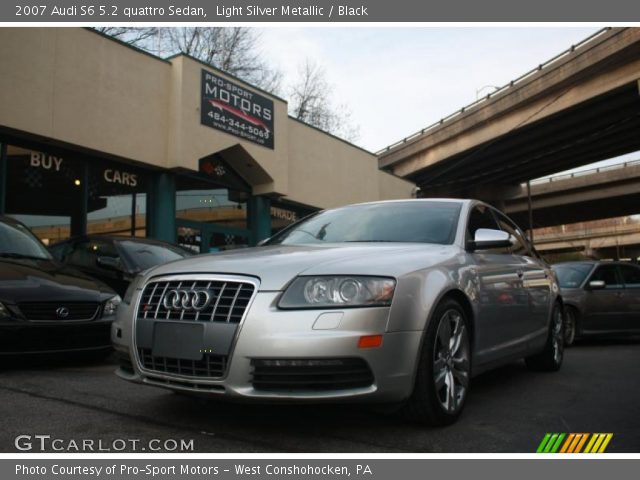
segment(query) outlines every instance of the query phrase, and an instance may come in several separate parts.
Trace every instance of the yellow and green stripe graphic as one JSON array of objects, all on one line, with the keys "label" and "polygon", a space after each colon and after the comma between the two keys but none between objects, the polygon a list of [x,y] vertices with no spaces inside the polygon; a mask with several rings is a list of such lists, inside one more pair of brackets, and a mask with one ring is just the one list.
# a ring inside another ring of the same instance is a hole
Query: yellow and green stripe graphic
[{"label": "yellow and green stripe graphic", "polygon": [[613,433],[546,433],[538,447],[536,453],[604,453],[613,436]]}]

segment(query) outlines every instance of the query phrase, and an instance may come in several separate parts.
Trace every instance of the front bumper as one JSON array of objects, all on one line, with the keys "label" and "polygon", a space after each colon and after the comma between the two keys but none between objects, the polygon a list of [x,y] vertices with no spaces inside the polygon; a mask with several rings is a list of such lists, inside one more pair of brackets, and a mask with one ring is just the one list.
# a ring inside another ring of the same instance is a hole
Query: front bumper
[{"label": "front bumper", "polygon": [[12,320],[0,322],[0,355],[16,355],[41,353],[76,352],[111,349],[110,332],[113,316],[108,318],[77,322],[33,322],[17,320]]},{"label": "front bumper", "polygon": [[[281,292],[257,292],[252,299],[245,317],[238,327],[232,348],[226,359],[224,374],[216,378],[180,374],[176,372],[158,371],[142,367],[141,352],[134,337],[135,300],[131,305],[121,304],[116,322],[112,325],[112,342],[123,361],[116,374],[126,380],[165,388],[233,398],[263,401],[353,401],[391,402],[406,399],[412,391],[415,365],[421,341],[421,331],[387,332],[389,308],[356,308],[340,310],[280,310],[275,306]],[[333,386],[325,383],[319,387],[314,381],[303,388],[285,385],[280,389],[277,384],[265,388],[255,381],[257,364],[278,365],[289,362],[285,377],[290,378],[290,373],[305,375],[305,365],[321,365],[328,360],[330,364],[344,360],[344,374],[362,375],[364,364],[372,375],[371,382],[338,382]],[[382,346],[374,348],[357,348],[361,336],[383,334]]]}]

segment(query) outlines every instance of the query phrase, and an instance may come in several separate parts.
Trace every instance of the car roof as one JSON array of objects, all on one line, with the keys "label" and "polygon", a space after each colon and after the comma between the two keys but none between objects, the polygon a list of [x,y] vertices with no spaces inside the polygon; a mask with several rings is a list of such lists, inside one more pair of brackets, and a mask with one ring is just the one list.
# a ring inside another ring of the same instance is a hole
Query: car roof
[{"label": "car roof", "polygon": [[600,262],[597,260],[591,260],[587,259],[585,260],[579,260],[565,261],[554,263],[554,267],[556,265],[562,265],[581,264],[595,264]]},{"label": "car roof", "polygon": [[588,259],[584,260],[580,260],[560,262],[554,264],[553,266],[568,265],[584,264],[593,265],[610,265],[608,264],[615,265],[629,265],[638,266],[637,264],[626,261],[621,261],[599,260],[593,260]]},{"label": "car roof", "polygon": [[177,245],[167,242],[151,238],[116,235],[82,235],[80,236],[75,236],[57,243],[51,246],[79,240],[87,240],[92,241],[96,240],[117,241],[129,241],[138,243],[153,244],[161,246],[170,246],[177,247]]}]

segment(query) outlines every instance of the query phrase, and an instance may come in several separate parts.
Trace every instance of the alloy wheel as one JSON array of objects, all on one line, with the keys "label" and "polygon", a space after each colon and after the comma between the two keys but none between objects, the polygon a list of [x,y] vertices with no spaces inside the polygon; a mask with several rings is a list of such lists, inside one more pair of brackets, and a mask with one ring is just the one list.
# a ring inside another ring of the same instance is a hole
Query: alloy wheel
[{"label": "alloy wheel", "polygon": [[555,363],[560,363],[562,359],[564,343],[563,316],[561,308],[556,308],[553,315],[552,334],[552,339],[553,357]]},{"label": "alloy wheel", "polygon": [[468,336],[466,326],[461,314],[453,309],[448,309],[440,319],[435,339],[434,358],[434,380],[436,395],[441,406],[447,413],[455,413],[460,409],[464,401],[469,386],[470,368],[470,352]]},{"label": "alloy wheel", "polygon": [[565,313],[564,338],[565,345],[570,345],[574,342],[576,334],[576,321],[574,312],[570,308],[566,308]]}]

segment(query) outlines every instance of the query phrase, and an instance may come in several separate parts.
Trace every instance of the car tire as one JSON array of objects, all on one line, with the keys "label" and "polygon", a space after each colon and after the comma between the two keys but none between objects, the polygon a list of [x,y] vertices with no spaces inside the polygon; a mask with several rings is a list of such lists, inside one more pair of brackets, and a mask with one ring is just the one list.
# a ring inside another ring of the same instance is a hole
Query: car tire
[{"label": "car tire", "polygon": [[570,346],[574,343],[577,336],[577,314],[576,310],[572,307],[565,307],[564,315],[564,344],[565,348]]},{"label": "car tire", "polygon": [[553,308],[546,342],[543,350],[538,354],[530,356],[525,359],[526,364],[529,369],[537,371],[557,371],[561,367],[564,355],[564,311],[561,304],[556,302]]},{"label": "car tire", "polygon": [[461,414],[468,393],[471,369],[471,348],[468,321],[464,310],[456,300],[446,299],[438,305],[424,335],[422,348],[420,353],[413,392],[403,406],[401,411],[404,417],[410,420],[434,426],[442,426],[454,423]]}]

